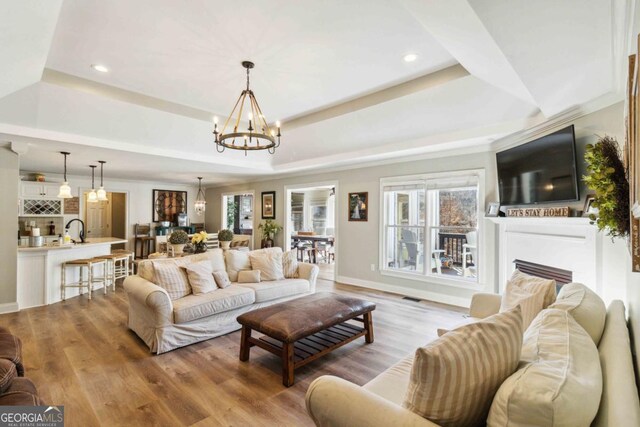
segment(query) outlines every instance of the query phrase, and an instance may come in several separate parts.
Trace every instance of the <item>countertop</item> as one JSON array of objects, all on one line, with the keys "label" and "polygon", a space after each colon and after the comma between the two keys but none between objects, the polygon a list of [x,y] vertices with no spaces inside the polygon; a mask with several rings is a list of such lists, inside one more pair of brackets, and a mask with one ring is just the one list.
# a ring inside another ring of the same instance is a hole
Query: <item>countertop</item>
[{"label": "countertop", "polygon": [[84,243],[72,244],[60,246],[53,246],[31,247],[18,247],[18,252],[34,252],[41,251],[64,250],[81,249],[83,248],[96,246],[109,244],[110,245],[123,243],[127,243],[127,240],[119,238],[109,237],[103,237],[99,238],[90,238]]}]

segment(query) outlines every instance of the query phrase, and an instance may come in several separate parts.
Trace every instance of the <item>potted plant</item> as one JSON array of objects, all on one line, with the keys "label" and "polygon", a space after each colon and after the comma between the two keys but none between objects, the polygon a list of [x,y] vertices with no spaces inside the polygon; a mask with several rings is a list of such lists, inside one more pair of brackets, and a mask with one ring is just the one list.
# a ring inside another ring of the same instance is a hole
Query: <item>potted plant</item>
[{"label": "potted plant", "polygon": [[191,242],[194,247],[194,252],[195,254],[206,252],[207,250],[206,242],[208,238],[206,231],[201,231],[201,232],[194,234],[191,239]]},{"label": "potted plant", "polygon": [[622,161],[617,141],[613,138],[606,136],[599,139],[595,145],[588,144],[586,148],[585,158],[587,165],[587,175],[583,176],[583,180],[589,188],[595,191],[593,206],[598,209],[598,215],[590,214],[591,223],[597,225],[600,231],[607,229],[610,236],[615,237],[624,237],[629,234],[630,226],[629,191],[629,186],[626,169]]},{"label": "potted plant", "polygon": [[233,239],[234,235],[232,231],[228,229],[223,229],[218,232],[218,239],[223,250],[224,249],[229,249],[230,245],[230,243]]},{"label": "potted plant", "polygon": [[171,245],[173,249],[174,255],[181,255],[183,252],[185,244],[189,241],[188,235],[185,231],[181,230],[176,230],[169,235],[168,241]]},{"label": "potted plant", "polygon": [[283,228],[273,220],[268,219],[263,222],[259,224],[258,228],[262,233],[261,248],[268,248],[274,246],[274,241],[275,235]]}]

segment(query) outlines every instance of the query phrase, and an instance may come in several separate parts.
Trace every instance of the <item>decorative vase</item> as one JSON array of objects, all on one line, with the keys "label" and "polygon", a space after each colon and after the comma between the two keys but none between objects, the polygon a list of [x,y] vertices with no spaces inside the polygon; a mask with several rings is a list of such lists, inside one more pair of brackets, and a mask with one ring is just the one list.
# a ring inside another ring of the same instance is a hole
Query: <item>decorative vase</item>
[{"label": "decorative vase", "polygon": [[207,251],[207,247],[204,241],[202,242],[197,243],[194,245],[195,249],[194,254],[203,253]]},{"label": "decorative vase", "polygon": [[230,241],[220,241],[220,245],[222,249],[229,249],[230,247]]},{"label": "decorative vase", "polygon": [[262,239],[261,244],[261,248],[271,248],[274,246],[274,242],[273,239],[267,238],[266,239]]},{"label": "decorative vase", "polygon": [[171,244],[173,251],[174,255],[182,255],[184,251],[185,244]]}]

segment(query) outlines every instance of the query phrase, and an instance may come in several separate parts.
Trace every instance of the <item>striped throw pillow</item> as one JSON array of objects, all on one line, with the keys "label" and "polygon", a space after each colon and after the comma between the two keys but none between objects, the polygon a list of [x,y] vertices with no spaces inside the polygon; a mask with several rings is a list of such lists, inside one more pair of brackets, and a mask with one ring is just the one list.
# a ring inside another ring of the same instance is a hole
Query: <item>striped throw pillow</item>
[{"label": "striped throw pillow", "polygon": [[190,294],[191,290],[186,272],[177,263],[171,262],[159,262],[153,263],[154,269],[154,273],[156,284],[166,290],[171,300],[175,300]]},{"label": "striped throw pillow", "polygon": [[517,369],[522,346],[523,334],[521,308],[518,306],[513,309],[451,331],[416,351],[409,384],[403,406],[441,426],[469,426],[484,425],[494,396],[503,381]]},{"label": "striped throw pillow", "polygon": [[523,273],[516,269],[507,283],[506,288],[502,299],[500,311],[505,311],[520,305],[522,310],[523,324],[523,329],[526,330],[538,313],[553,303],[556,298],[556,282],[552,279],[545,279]]},{"label": "striped throw pillow", "polygon": [[298,269],[298,261],[296,251],[288,251],[283,254],[283,259],[282,259],[284,278],[299,278]]}]

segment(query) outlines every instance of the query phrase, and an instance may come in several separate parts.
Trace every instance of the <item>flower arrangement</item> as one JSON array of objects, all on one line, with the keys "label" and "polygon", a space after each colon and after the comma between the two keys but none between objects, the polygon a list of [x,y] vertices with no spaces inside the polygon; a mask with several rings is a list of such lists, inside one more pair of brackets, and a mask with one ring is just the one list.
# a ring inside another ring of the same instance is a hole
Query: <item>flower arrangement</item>
[{"label": "flower arrangement", "polygon": [[268,219],[258,225],[258,229],[262,231],[263,238],[268,239],[273,239],[278,232],[282,230],[282,226],[281,226],[273,220]]},{"label": "flower arrangement", "polygon": [[231,230],[227,229],[223,229],[218,232],[218,240],[222,242],[227,241],[229,242],[233,240],[234,234]]},{"label": "flower arrangement", "polygon": [[185,244],[189,241],[188,235],[185,231],[181,230],[177,230],[177,231],[172,232],[170,236],[169,237],[169,243],[178,245],[179,244]]},{"label": "flower arrangement", "polygon": [[191,239],[191,243],[194,244],[198,244],[204,242],[208,239],[208,235],[205,230],[200,232],[195,234],[194,234]]},{"label": "flower arrangement", "polygon": [[587,165],[588,175],[583,176],[583,180],[589,188],[595,191],[593,206],[599,209],[598,216],[594,214],[588,215],[592,223],[597,225],[600,231],[607,229],[610,236],[615,237],[623,237],[629,234],[630,224],[629,193],[629,185],[625,167],[620,157],[620,153],[617,141],[613,138],[606,136],[593,145],[589,144],[586,148],[585,158]]}]

